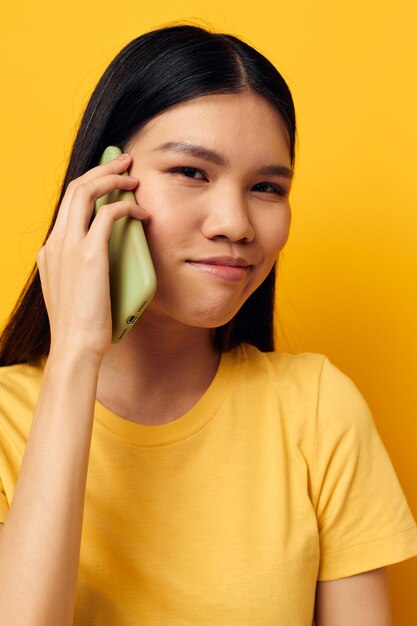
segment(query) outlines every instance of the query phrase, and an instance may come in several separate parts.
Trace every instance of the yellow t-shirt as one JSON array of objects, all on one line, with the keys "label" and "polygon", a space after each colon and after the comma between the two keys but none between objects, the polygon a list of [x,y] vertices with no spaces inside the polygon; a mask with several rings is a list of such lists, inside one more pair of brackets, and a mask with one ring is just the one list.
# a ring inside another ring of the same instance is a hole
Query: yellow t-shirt
[{"label": "yellow t-shirt", "polygon": [[[97,401],[88,473],[75,618],[76,626],[274,626],[278,625],[312,626],[316,581],[337,579],[417,556],[417,527],[367,405],[354,383],[322,354],[262,353],[247,344],[223,356],[215,379],[191,411],[170,423],[152,426],[133,423],[117,415]],[[0,521],[6,520],[42,379],[42,369],[23,364],[0,368]]]}]

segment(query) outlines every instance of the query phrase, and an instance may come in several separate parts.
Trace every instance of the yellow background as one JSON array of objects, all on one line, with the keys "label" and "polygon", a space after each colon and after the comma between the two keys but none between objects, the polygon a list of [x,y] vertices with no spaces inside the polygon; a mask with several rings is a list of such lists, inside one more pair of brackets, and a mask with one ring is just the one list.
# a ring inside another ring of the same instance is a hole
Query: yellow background
[{"label": "yellow background", "polygon": [[[5,321],[25,281],[47,229],[81,111],[105,67],[127,42],[145,32],[174,20],[185,19],[242,37],[267,56],[285,76],[295,100],[299,135],[295,179],[292,194],[293,221],[290,239],[281,257],[278,277],[278,347],[292,352],[307,351],[324,353],[356,382],[368,402],[415,517],[417,513],[415,478],[417,471],[417,339],[416,320],[417,288],[417,200],[416,167],[417,126],[416,35],[417,12],[415,0],[379,1],[354,0],[341,4],[328,0],[265,1],[243,4],[238,0],[202,0],[150,2],[73,1],[60,7],[54,0],[42,0],[3,6],[0,48],[2,91],[1,103],[0,324]],[[395,625],[417,624],[416,594],[417,558],[387,568]]]}]

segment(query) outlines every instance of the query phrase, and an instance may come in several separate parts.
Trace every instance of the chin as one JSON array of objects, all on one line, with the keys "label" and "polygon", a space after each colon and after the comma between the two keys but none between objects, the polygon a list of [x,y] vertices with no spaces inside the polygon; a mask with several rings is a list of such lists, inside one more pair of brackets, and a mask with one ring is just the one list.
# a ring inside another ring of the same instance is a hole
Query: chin
[{"label": "chin", "polygon": [[[227,303],[223,300],[215,302],[203,302],[198,298],[198,304],[191,306],[184,306],[184,301],[176,303],[171,302],[165,306],[161,303],[151,302],[149,306],[142,316],[150,322],[153,319],[163,323],[165,321],[176,322],[183,325],[192,327],[212,329],[222,326],[227,323],[234,317],[241,307],[243,303]],[[188,303],[193,300],[196,302],[197,298],[188,300]]]},{"label": "chin", "polygon": [[194,310],[191,314],[184,316],[184,322],[189,325],[204,328],[208,328],[213,329],[224,325],[233,319],[240,309],[241,306],[231,308],[219,310],[219,308],[211,309],[202,309]]}]

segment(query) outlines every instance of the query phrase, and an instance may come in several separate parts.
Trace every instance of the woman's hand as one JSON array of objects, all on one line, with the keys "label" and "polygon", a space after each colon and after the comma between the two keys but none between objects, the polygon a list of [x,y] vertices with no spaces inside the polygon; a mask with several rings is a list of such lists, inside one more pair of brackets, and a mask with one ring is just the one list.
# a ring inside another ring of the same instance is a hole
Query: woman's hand
[{"label": "woman's hand", "polygon": [[121,175],[130,164],[131,158],[127,155],[122,159],[118,158],[93,168],[69,183],[59,209],[55,224],[45,244],[37,253],[36,260],[39,270],[43,294],[49,318],[51,333],[51,350],[78,350],[102,357],[111,345],[112,331],[109,279],[108,242],[114,221],[124,216],[144,219],[149,214],[136,204],[125,200],[103,205],[98,212],[89,229],[95,200],[115,189],[132,190],[138,185],[138,179]]}]

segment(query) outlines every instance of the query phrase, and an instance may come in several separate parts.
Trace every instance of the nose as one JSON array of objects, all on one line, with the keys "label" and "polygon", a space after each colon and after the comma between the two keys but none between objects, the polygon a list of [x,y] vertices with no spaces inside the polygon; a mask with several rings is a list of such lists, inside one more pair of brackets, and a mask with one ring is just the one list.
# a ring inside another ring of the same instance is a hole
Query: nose
[{"label": "nose", "polygon": [[247,202],[243,196],[237,192],[212,199],[202,226],[202,232],[207,239],[226,238],[235,242],[240,241],[249,243],[254,240],[255,232],[249,217]]}]

